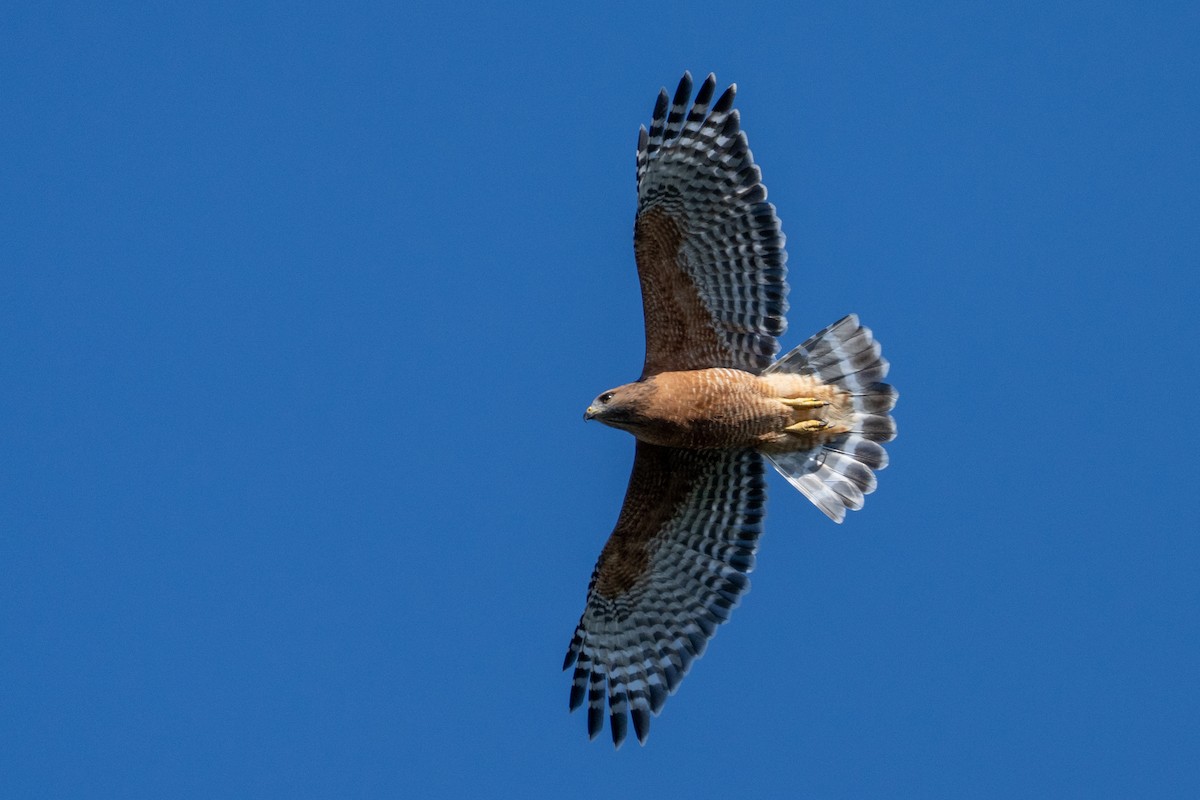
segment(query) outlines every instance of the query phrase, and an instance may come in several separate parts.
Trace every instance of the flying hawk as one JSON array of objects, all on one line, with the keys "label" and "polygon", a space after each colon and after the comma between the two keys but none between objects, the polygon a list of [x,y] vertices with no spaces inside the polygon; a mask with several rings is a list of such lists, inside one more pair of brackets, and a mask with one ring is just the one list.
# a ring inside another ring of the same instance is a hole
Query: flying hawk
[{"label": "flying hawk", "polygon": [[662,89],[648,130],[640,128],[637,152],[637,207],[634,242],[644,308],[646,355],[641,378],[598,395],[584,415],[635,435],[636,453],[623,508],[593,572],[584,611],[569,646],[563,669],[574,667],[569,705],[572,711],[587,702],[588,734],[593,738],[602,730],[606,704],[614,745],[622,744],[630,717],[639,743],[647,738],[651,713],[656,714],[747,588],[765,512],[764,457],[833,521],[842,522],[846,509],[857,510],[876,486],[875,472],[888,464],[882,443],[894,438],[895,389],[881,382],[889,368],[869,330],[852,314],[818,333],[777,361],[778,338],[786,329],[787,296],[785,239],[733,107],[736,86],[732,85],[713,103],[716,76],[709,74],[691,103],[692,78],[685,72],[672,101]]}]

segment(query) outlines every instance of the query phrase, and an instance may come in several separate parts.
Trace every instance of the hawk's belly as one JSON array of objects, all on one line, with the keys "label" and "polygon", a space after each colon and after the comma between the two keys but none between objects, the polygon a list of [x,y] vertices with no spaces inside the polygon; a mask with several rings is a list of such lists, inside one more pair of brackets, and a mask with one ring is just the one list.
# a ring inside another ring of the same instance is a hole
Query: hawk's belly
[{"label": "hawk's belly", "polygon": [[690,448],[727,448],[760,446],[777,437],[782,429],[793,420],[793,412],[780,402],[774,385],[766,379],[737,369],[714,368],[701,370],[660,373],[646,380],[654,389],[644,410],[646,421],[636,432],[638,438],[653,444]]}]

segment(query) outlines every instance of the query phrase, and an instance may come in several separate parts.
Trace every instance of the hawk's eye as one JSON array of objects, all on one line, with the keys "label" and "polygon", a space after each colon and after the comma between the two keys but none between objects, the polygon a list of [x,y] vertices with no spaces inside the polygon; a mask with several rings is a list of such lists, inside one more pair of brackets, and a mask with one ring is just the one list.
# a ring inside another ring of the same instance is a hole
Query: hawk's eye
[{"label": "hawk's eye", "polygon": [[601,404],[606,404],[613,398],[614,394],[613,392],[607,392],[602,394],[598,399]]}]

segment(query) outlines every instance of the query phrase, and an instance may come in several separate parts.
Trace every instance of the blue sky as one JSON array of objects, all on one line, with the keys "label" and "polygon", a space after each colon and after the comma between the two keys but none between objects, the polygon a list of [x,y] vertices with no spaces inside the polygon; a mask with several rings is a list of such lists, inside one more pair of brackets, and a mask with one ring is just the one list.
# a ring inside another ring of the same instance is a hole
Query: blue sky
[{"label": "blue sky", "polygon": [[[1006,6],[987,3],[736,6],[705,3],[620,7],[405,4],[22,4],[0,12],[6,45],[0,50],[0,408],[0,793],[7,797],[455,797],[460,796],[1193,797],[1200,793],[1200,556],[1195,417],[1200,249],[1200,15],[1195,4],[1075,3]],[[616,517],[634,448],[628,435],[579,420],[594,394],[638,375],[644,344],[631,245],[635,138],[661,85],[674,86],[684,69],[738,83],[743,126],[788,236],[792,310],[785,348],[852,310],[877,332],[901,395],[892,463],[866,507],[838,528],[775,475],[753,589],[654,723],[646,747],[587,741],[583,717],[566,713],[568,676],[558,671],[597,555]]]}]

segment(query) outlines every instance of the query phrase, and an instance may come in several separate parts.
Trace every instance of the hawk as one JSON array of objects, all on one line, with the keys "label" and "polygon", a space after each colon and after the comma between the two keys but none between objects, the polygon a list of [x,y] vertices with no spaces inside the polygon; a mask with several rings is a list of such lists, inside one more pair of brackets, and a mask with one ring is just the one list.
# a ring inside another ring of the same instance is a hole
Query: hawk
[{"label": "hawk", "polygon": [[614,746],[622,744],[630,718],[639,742],[645,743],[650,722],[747,589],[762,526],[766,493],[763,457],[834,522],[842,522],[846,509],[857,510],[876,487],[875,472],[888,464],[882,443],[893,439],[896,390],[881,382],[889,367],[870,331],[852,314],[819,332],[777,361],[778,339],[786,330],[786,242],[733,107],[736,85],[729,86],[714,103],[715,75],[707,75],[692,103],[692,77],[685,73],[672,99],[660,90],[649,131],[640,127],[636,162],[637,194],[634,245],[643,303],[647,355],[637,381],[601,393],[584,415],[635,435],[636,453],[623,507],[592,574],[584,611],[570,643],[563,669],[574,667],[569,703],[571,711],[586,703],[588,735],[594,739],[603,728],[606,705]]}]

